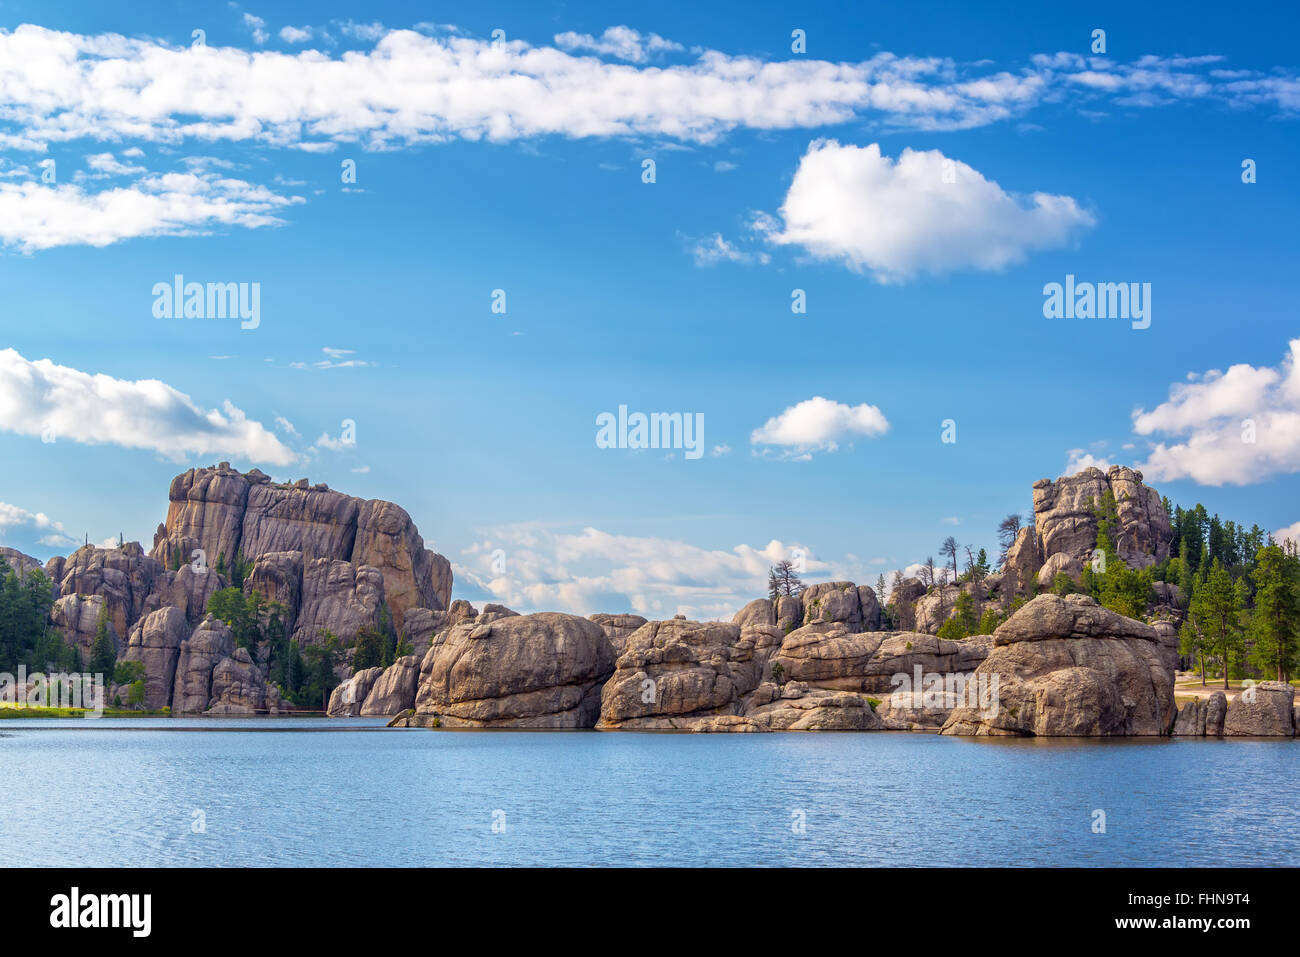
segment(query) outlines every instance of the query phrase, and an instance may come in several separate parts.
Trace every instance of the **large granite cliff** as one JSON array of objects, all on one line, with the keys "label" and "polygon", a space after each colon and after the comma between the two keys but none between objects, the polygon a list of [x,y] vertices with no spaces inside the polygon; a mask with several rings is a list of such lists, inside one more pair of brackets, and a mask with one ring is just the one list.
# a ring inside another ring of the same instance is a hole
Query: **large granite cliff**
[{"label": "large granite cliff", "polygon": [[[256,469],[244,474],[224,464],[186,471],[172,480],[166,519],[158,528],[150,554],[134,541],[115,547],[86,546],[43,565],[54,592],[50,621],[88,662],[101,619],[121,661],[138,662],[144,666],[145,707],[183,713],[277,712],[287,707],[268,678],[267,661],[255,663],[245,650],[237,648],[228,626],[206,613],[211,595],[235,582],[234,567],[240,562],[243,590],[282,604],[290,634],[303,647],[316,643],[327,630],[348,647],[362,628],[380,628],[386,617],[394,629],[426,649],[435,626],[441,626],[451,601],[451,563],[428,549],[407,512],[391,502],[356,498],[304,481],[278,485]],[[41,567],[41,563],[11,548],[0,553],[21,576]],[[111,688],[114,697],[126,689]]]},{"label": "large granite cliff", "polygon": [[304,479],[292,484],[276,484],[257,469],[244,474],[223,463],[214,468],[192,469],[172,480],[166,521],[156,531],[151,556],[164,564],[174,564],[177,556],[187,564],[195,549],[204,551],[208,564],[229,563],[239,558],[254,561],[265,555],[298,553],[307,568],[321,559],[376,568],[382,577],[384,598],[398,621],[412,608],[446,609],[450,602],[452,576],[448,560],[428,550],[406,510],[390,502],[352,497]]}]

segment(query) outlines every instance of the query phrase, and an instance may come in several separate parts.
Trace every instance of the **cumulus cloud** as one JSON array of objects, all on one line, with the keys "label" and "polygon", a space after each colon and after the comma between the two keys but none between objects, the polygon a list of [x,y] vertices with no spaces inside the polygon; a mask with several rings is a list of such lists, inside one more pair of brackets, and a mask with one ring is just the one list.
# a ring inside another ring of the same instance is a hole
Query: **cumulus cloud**
[{"label": "cumulus cloud", "polygon": [[[832,62],[803,58],[775,61],[705,50],[690,64],[616,63],[518,40],[499,42],[452,33],[433,35],[350,22],[338,26],[341,33],[373,47],[338,53],[176,45],[150,38],[80,34],[27,25],[0,31],[0,85],[6,100],[0,119],[0,147],[45,151],[52,144],[86,137],[109,141],[253,140],[310,149],[345,143],[381,148],[453,138],[507,140],[538,136],[650,136],[679,141],[711,141],[733,129],[811,128],[872,118],[889,126],[924,130],[969,128],[1019,117],[1046,99],[1086,104],[1129,96],[1211,99],[1237,107],[1259,106],[1292,113],[1300,102],[1300,87],[1294,70],[1243,71],[1232,77],[1218,75],[1212,64],[1181,58],[1144,58],[1131,64],[1059,54],[1040,56],[1011,70],[944,59],[880,53],[861,62]],[[591,43],[635,57],[668,42],[625,28],[613,28]],[[265,22],[250,14],[247,23],[256,44],[266,40]],[[577,50],[587,36],[562,34]]]},{"label": "cumulus cloud", "polygon": [[853,406],[816,396],[787,408],[751,433],[751,444],[784,447],[788,455],[805,460],[818,451],[835,452],[840,442],[857,437],[874,438],[887,433],[890,424],[878,407],[864,403]]},{"label": "cumulus cloud", "polygon": [[244,13],[242,16],[243,25],[251,32],[254,42],[259,45],[263,44],[269,39],[269,35],[266,29],[266,24],[264,19],[249,13]]},{"label": "cumulus cloud", "polygon": [[11,541],[23,538],[29,538],[44,546],[61,547],[75,545],[77,541],[67,534],[62,524],[49,518],[45,513],[34,512],[0,501],[0,538]]},{"label": "cumulus cloud", "polygon": [[884,283],[906,281],[921,273],[939,274],[960,269],[997,269],[1022,260],[1029,251],[1065,245],[1080,229],[1092,225],[1095,219],[1071,197],[1037,192],[1025,197],[1014,196],[965,163],[945,157],[941,152],[905,149],[896,161],[883,155],[878,144],[858,147],[831,140],[814,140],[799,164],[780,211],[780,220],[762,214],[755,223],[758,231],[774,244],[799,247],[814,258],[841,262]]},{"label": "cumulus cloud", "polygon": [[285,26],[279,32],[279,36],[281,40],[287,43],[294,44],[304,43],[310,41],[314,35],[312,27],[301,27]]},{"label": "cumulus cloud", "polygon": [[0,429],[59,442],[67,440],[87,444],[114,444],[127,448],[152,450],[177,463],[208,454],[224,454],[258,463],[281,466],[296,463],[300,458],[261,424],[246,417],[245,413],[227,400],[219,409],[203,409],[187,395],[157,379],[127,380],[85,372],[44,359],[30,361],[11,348],[0,350]]},{"label": "cumulus cloud", "polygon": [[1061,476],[1072,476],[1092,466],[1106,472],[1114,464],[1109,459],[1097,456],[1081,448],[1068,450],[1067,463]]},{"label": "cumulus cloud", "polygon": [[79,244],[101,247],[136,237],[204,234],[222,227],[256,228],[283,224],[277,213],[290,204],[302,202],[301,198],[281,196],[261,186],[207,172],[150,174],[129,186],[93,191],[74,183],[57,185],[30,180],[26,182],[0,182],[0,243],[28,253],[60,246]]},{"label": "cumulus cloud", "polygon": [[517,610],[561,610],[584,615],[602,611],[630,611],[647,617],[664,618],[678,613],[701,619],[727,619],[748,601],[765,594],[769,567],[802,552],[807,582],[842,578],[851,569],[814,558],[811,548],[774,540],[760,548],[742,544],[729,549],[710,549],[674,539],[620,535],[589,527],[578,530],[559,529],[540,523],[525,523],[488,530],[486,537],[466,550],[454,569],[457,580],[475,586],[488,596]]},{"label": "cumulus cloud", "polygon": [[644,63],[656,54],[680,51],[684,49],[681,44],[668,40],[654,33],[645,34],[626,26],[615,26],[606,29],[600,37],[572,32],[561,33],[553,37],[557,47],[571,51],[586,51],[637,63]]},{"label": "cumulus cloud", "polygon": [[1292,542],[1300,544],[1300,520],[1288,526],[1272,533],[1274,540],[1279,543]]},{"label": "cumulus cloud", "polygon": [[1164,437],[1152,446],[1147,461],[1139,466],[1149,479],[1166,481],[1189,478],[1203,485],[1249,484],[1300,471],[1300,338],[1290,340],[1288,353],[1277,367],[1236,364],[1223,371],[1216,369],[1188,375],[1188,381],[1171,385],[1168,400],[1149,411],[1140,408],[1133,413],[1133,430],[1141,436]]}]

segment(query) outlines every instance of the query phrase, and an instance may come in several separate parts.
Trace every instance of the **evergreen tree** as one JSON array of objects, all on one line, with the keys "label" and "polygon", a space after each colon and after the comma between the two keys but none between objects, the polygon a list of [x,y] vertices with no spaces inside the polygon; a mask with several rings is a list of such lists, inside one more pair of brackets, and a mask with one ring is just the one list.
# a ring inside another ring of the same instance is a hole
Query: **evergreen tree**
[{"label": "evergreen tree", "polygon": [[1288,555],[1278,545],[1270,545],[1258,550],[1253,577],[1256,585],[1255,608],[1252,616],[1250,633],[1253,643],[1251,659],[1253,664],[1266,674],[1274,674],[1279,681],[1284,681],[1295,668],[1300,645],[1300,561]]},{"label": "evergreen tree", "polygon": [[109,681],[115,670],[117,652],[108,630],[108,623],[106,611],[100,613],[96,634],[92,644],[89,669],[92,674],[103,674]]}]

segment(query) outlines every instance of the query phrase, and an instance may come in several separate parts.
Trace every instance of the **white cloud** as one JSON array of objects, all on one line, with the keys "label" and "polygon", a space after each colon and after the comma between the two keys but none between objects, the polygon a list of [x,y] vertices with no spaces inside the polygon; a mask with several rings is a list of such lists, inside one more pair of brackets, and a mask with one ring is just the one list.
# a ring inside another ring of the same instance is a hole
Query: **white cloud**
[{"label": "white cloud", "polygon": [[869,272],[882,283],[907,281],[920,273],[939,274],[960,269],[997,269],[1022,260],[1029,251],[1065,245],[1080,228],[1092,225],[1094,218],[1071,197],[1038,192],[1024,198],[1013,196],[969,166],[937,151],[904,150],[896,162],[883,155],[878,144],[858,147],[831,140],[814,141],[802,159],[780,210],[781,221],[761,214],[755,226],[772,244],[798,246],[815,258],[841,262],[857,271]]},{"label": "white cloud", "polygon": [[710,237],[696,241],[691,250],[696,266],[709,266],[724,262],[740,263],[744,264],[756,262],[765,263],[770,262],[770,256],[764,252],[752,252],[741,249],[725,239],[720,233],[715,233]]},{"label": "white cloud", "polygon": [[342,451],[352,449],[356,447],[355,439],[348,440],[341,437],[337,438],[323,432],[313,445],[314,448],[321,448],[333,451]]},{"label": "white cloud", "polygon": [[960,525],[960,518],[953,516],[949,516],[942,519],[943,524],[955,526]]},{"label": "white cloud", "polygon": [[276,212],[302,199],[280,196],[263,187],[209,173],[150,174],[129,186],[94,192],[75,184],[54,185],[37,182],[0,182],[0,244],[15,246],[26,253],[75,243],[101,247],[131,238],[168,235],[195,235],[230,226],[253,228],[282,224]]},{"label": "white cloud", "polygon": [[249,13],[244,13],[242,17],[242,21],[245,27],[251,31],[254,42],[259,45],[263,44],[269,39],[269,35],[265,28],[265,20],[259,17]]},{"label": "white cloud", "polygon": [[713,447],[710,454],[714,457],[720,457],[731,453],[732,450],[730,446],[725,444],[721,444]]},{"label": "white cloud", "polygon": [[148,172],[144,167],[121,162],[110,152],[90,155],[86,157],[87,166],[96,174],[95,178],[115,176],[135,176]]},{"label": "white cloud", "polygon": [[286,418],[282,416],[276,416],[274,420],[275,425],[283,432],[298,438],[300,434],[292,423]]},{"label": "white cloud", "polygon": [[77,540],[67,535],[63,525],[40,512],[34,512],[0,501],[0,535],[7,539],[24,534],[36,536],[35,540],[44,545],[59,547],[75,545]]},{"label": "white cloud", "polygon": [[[488,537],[467,549],[453,569],[458,581],[469,583],[516,610],[561,610],[585,615],[601,611],[630,611],[652,618],[666,618],[678,613],[701,619],[729,619],[743,604],[765,595],[768,569],[777,562],[791,557],[797,546],[806,554],[805,582],[841,579],[853,569],[814,558],[810,548],[773,540],[761,548],[740,544],[729,550],[704,548],[678,540],[612,534],[589,526],[578,531],[562,531],[541,523],[526,523],[489,530]],[[499,548],[506,552],[505,572],[494,571],[494,553]]]},{"label": "white cloud", "polygon": [[853,406],[816,396],[785,409],[777,416],[769,419],[751,433],[751,444],[785,447],[805,460],[818,451],[837,451],[839,442],[858,436],[873,438],[888,432],[889,423],[879,408],[865,403]]},{"label": "white cloud", "polygon": [[373,42],[384,36],[387,31],[382,22],[374,21],[367,23],[360,23],[349,19],[345,21],[333,21],[344,35],[360,41]]},{"label": "white cloud", "polygon": [[251,420],[227,399],[219,410],[201,408],[187,395],[157,379],[125,380],[102,374],[89,374],[45,359],[30,361],[11,348],[0,350],[0,428],[23,435],[90,444],[113,444],[128,448],[152,450],[177,463],[208,454],[227,454],[259,464],[290,465],[300,458],[257,421]]},{"label": "white cloud", "polygon": [[[772,61],[705,50],[692,63],[657,66],[606,62],[553,47],[451,34],[434,36],[347,21],[339,31],[373,48],[331,53],[170,44],[159,40],[110,34],[85,35],[26,25],[0,31],[0,85],[6,100],[0,119],[0,147],[45,151],[52,144],[86,137],[107,141],[255,140],[300,148],[345,143],[377,148],[458,138],[504,141],[535,136],[652,136],[675,141],[712,141],[732,129],[814,128],[872,118],[888,126],[927,130],[969,128],[1019,117],[1045,100],[1083,104],[1156,91],[1161,97],[1210,99],[1238,107],[1258,106],[1293,113],[1300,105],[1300,85],[1293,70],[1247,71],[1245,76],[1219,77],[1205,63],[1148,57],[1129,65],[1054,54],[1035,58],[1012,71],[933,57],[914,57],[882,52],[865,61],[836,63],[805,58]],[[249,16],[254,42],[267,33],[263,20]]]},{"label": "white cloud", "polygon": [[1149,411],[1140,408],[1133,413],[1134,432],[1143,436],[1165,435],[1167,441],[1156,441],[1146,462],[1139,466],[1149,479],[1166,481],[1189,478],[1203,485],[1249,484],[1300,471],[1300,337],[1289,342],[1289,351],[1278,367],[1233,365],[1225,372],[1214,368],[1202,374],[1190,373],[1187,382],[1171,385],[1168,400]]},{"label": "white cloud", "polygon": [[1292,542],[1300,544],[1300,520],[1288,526],[1272,533],[1275,541],[1279,543]]},{"label": "white cloud", "polygon": [[1083,449],[1069,449],[1067,462],[1061,476],[1072,476],[1090,467],[1095,467],[1105,472],[1114,464],[1108,458],[1098,457]]},{"label": "white cloud", "polygon": [[557,47],[566,50],[588,51],[604,56],[608,56],[636,63],[644,63],[656,54],[680,51],[684,49],[681,44],[668,40],[654,33],[645,34],[626,26],[615,26],[606,29],[600,37],[572,32],[561,33],[553,37]]},{"label": "white cloud", "polygon": [[327,347],[323,347],[322,352],[326,355],[326,359],[316,360],[311,362],[295,361],[289,364],[292,369],[306,369],[311,368],[325,370],[343,368],[355,368],[368,367],[376,364],[370,361],[345,357],[356,354],[354,350]]},{"label": "white cloud", "polygon": [[311,40],[313,36],[313,30],[310,26],[301,27],[285,26],[279,32],[279,36],[282,41],[293,44],[305,43]]}]

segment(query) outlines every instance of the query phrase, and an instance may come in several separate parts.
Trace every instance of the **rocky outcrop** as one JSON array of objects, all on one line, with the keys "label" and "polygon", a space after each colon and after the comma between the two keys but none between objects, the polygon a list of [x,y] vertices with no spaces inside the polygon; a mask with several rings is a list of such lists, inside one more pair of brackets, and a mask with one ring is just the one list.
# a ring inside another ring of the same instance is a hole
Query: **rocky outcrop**
[{"label": "rocky outcrop", "polygon": [[144,614],[148,614],[167,606],[176,607],[183,611],[187,620],[193,627],[206,616],[208,601],[215,592],[227,586],[227,580],[210,567],[205,569],[197,568],[192,564],[184,564],[179,571],[163,570],[155,580],[154,589],[145,601]]},{"label": "rocky outcrop", "polygon": [[[879,701],[918,674],[970,674],[989,652],[991,637],[954,642],[916,633],[850,632],[845,622],[816,620],[785,635],[775,622],[776,608],[770,603],[751,602],[728,624],[676,620],[648,623],[632,635],[603,694],[599,729],[734,731],[804,730],[879,730],[887,727]],[[925,716],[898,717],[901,724],[938,730],[952,705],[930,704]],[[841,586],[829,593],[845,594]]]},{"label": "rocky outcrop", "polygon": [[975,679],[997,680],[998,706],[993,713],[967,706],[955,709],[943,728],[943,734],[1064,736],[1165,735],[1173,727],[1176,715],[1173,691],[1173,674],[1154,628],[1107,610],[1085,595],[1042,595],[1028,603],[994,632],[994,648],[974,673]]},{"label": "rocky outcrop", "polygon": [[806,627],[827,628],[837,623],[853,632],[877,631],[880,626],[880,605],[873,589],[868,586],[858,586],[851,582],[841,581],[816,584],[807,587],[798,595],[804,610],[802,625]]},{"label": "rocky outcrop", "polygon": [[1046,588],[1059,571],[1077,577],[1096,549],[1098,525],[1095,510],[1107,491],[1114,495],[1118,520],[1114,535],[1117,555],[1130,567],[1143,568],[1169,558],[1173,535],[1170,520],[1157,491],[1143,484],[1142,473],[1123,466],[1112,466],[1105,472],[1093,467],[1055,481],[1041,479],[1033,485],[1034,525],[1023,528],[1004,561],[1004,569],[1014,573],[1018,589],[1024,591],[1033,580]]},{"label": "rocky outcrop", "polygon": [[28,574],[33,571],[44,571],[45,566],[42,562],[13,548],[7,547],[0,547],[0,560],[4,561],[20,580],[25,579]]},{"label": "rocky outcrop", "polygon": [[[153,557],[170,567],[189,559],[195,549],[203,550],[209,567],[228,566],[240,557],[251,562],[276,553],[300,553],[304,574],[316,561],[325,560],[377,568],[395,620],[400,622],[408,609],[419,607],[442,610],[450,604],[451,572],[447,560],[427,549],[408,513],[391,502],[355,498],[319,485],[309,486],[305,480],[292,484],[276,484],[256,469],[244,475],[222,462],[218,467],[191,470],[172,481],[167,519],[155,535]],[[275,569],[267,569],[268,580],[276,581]]]},{"label": "rocky outcrop", "polygon": [[145,616],[132,629],[123,660],[141,662],[145,671],[144,683],[145,695],[143,705],[146,709],[158,710],[171,704],[181,644],[190,637],[192,630],[184,612],[179,607],[165,606]]},{"label": "rocky outcrop", "polygon": [[[884,724],[865,695],[812,687],[802,682],[788,682],[780,687],[771,681],[760,684],[747,701],[743,718],[756,726],[755,730],[774,731],[867,731],[884,729]],[[739,730],[735,727],[706,725],[700,730]]]},{"label": "rocky outcrop", "polygon": [[268,685],[246,649],[240,647],[230,656],[220,661],[213,670],[209,705],[205,713],[211,715],[248,715],[260,713],[278,714],[280,710],[280,699],[278,689]]},{"label": "rocky outcrop", "polygon": [[1002,567],[1003,576],[1007,583],[1008,593],[1022,592],[1027,591],[1036,580],[1044,561],[1038,535],[1034,525],[1021,528],[1006,554]]},{"label": "rocky outcrop", "polygon": [[601,688],[613,670],[613,648],[601,627],[588,619],[557,613],[541,613],[530,615],[511,615],[486,623],[463,620],[441,635],[427,654],[422,669],[412,724],[438,723],[450,727],[591,728],[599,712]]},{"label": "rocky outcrop", "polygon": [[399,658],[376,678],[360,709],[361,716],[393,716],[415,707],[420,671],[420,661],[415,655],[407,655]]},{"label": "rocky outcrop", "polygon": [[321,558],[308,563],[304,569],[301,606],[294,624],[293,637],[303,647],[321,643],[325,631],[341,638],[354,636],[360,629],[379,629],[384,603],[384,582],[382,572],[371,566],[356,566],[348,562]]},{"label": "rocky outcrop", "polygon": [[646,623],[648,620],[638,615],[628,614],[609,614],[600,613],[591,615],[589,619],[599,625],[604,631],[611,644],[616,658],[622,655],[626,647],[627,638]]},{"label": "rocky outcrop", "polygon": [[1222,732],[1224,736],[1294,736],[1296,732],[1294,713],[1295,709],[1295,688],[1288,683],[1276,681],[1265,681],[1243,689],[1228,706]]},{"label": "rocky outcrop", "polygon": [[234,653],[235,643],[230,629],[224,622],[208,615],[189,638],[180,643],[171,705],[173,714],[194,714],[206,711],[212,698],[213,673],[219,663]]},{"label": "rocky outcrop", "polygon": [[1213,694],[1204,705],[1205,719],[1205,735],[1210,736],[1223,736],[1228,705],[1226,695],[1220,691]]},{"label": "rocky outcrop", "polygon": [[1046,559],[1042,566],[1038,571],[1036,580],[1040,588],[1050,588],[1058,574],[1065,574],[1071,579],[1077,581],[1082,573],[1082,563],[1077,557],[1061,552],[1056,552]]},{"label": "rocky outcrop", "polygon": [[375,683],[383,673],[384,669],[377,666],[360,670],[336,686],[330,696],[326,709],[328,717],[355,717],[361,715],[361,708]]},{"label": "rocky outcrop", "polygon": [[430,646],[435,632],[445,627],[447,613],[430,609],[415,608],[408,609],[403,617],[399,631],[399,636],[411,645],[413,655],[422,661]]},{"label": "rocky outcrop", "polygon": [[974,671],[988,655],[991,644],[990,636],[977,636],[961,641],[948,640],[922,633],[850,633],[846,631],[819,633],[806,629],[798,629],[786,637],[771,660],[771,666],[781,665],[784,678],[827,688],[857,691],[877,695],[892,693],[898,686],[894,679],[897,674],[912,676],[919,666],[923,674],[964,674]]},{"label": "rocky outcrop", "polygon": [[145,610],[146,600],[153,591],[156,580],[162,572],[161,564],[145,555],[139,544],[132,542],[116,548],[82,547],[66,559],[58,586],[58,593],[63,596],[79,595],[100,596],[105,599],[108,616],[117,634],[126,635]]},{"label": "rocky outcrop", "polygon": [[214,568],[219,556],[229,561],[239,554],[249,489],[252,482],[269,482],[269,478],[256,470],[246,476],[221,463],[218,468],[192,469],[173,478],[169,492],[169,506],[165,523],[159,526],[154,539],[152,557],[170,567],[190,562],[196,549],[202,549],[207,564]]},{"label": "rocky outcrop", "polygon": [[121,640],[112,619],[108,617],[110,603],[104,595],[83,596],[74,593],[55,600],[51,609],[51,625],[61,632],[66,642],[79,652],[83,664],[88,666],[101,617],[106,617],[108,634],[119,654],[121,650]]},{"label": "rocky outcrop", "polygon": [[889,603],[892,609],[895,627],[903,631],[917,631],[916,602],[928,592],[926,587],[918,578],[905,578],[894,587],[889,595]]},{"label": "rocky outcrop", "polygon": [[649,622],[628,637],[625,652],[618,658],[616,670],[601,693],[599,729],[688,729],[697,719],[738,713],[740,699],[755,689],[763,676],[765,662],[754,654],[754,638],[735,624],[693,622],[682,619]]},{"label": "rocky outcrop", "polygon": [[246,595],[256,591],[269,601],[278,603],[284,607],[287,617],[286,626],[292,630],[302,605],[304,580],[304,557],[301,551],[281,551],[259,554],[244,581],[243,588]]}]

